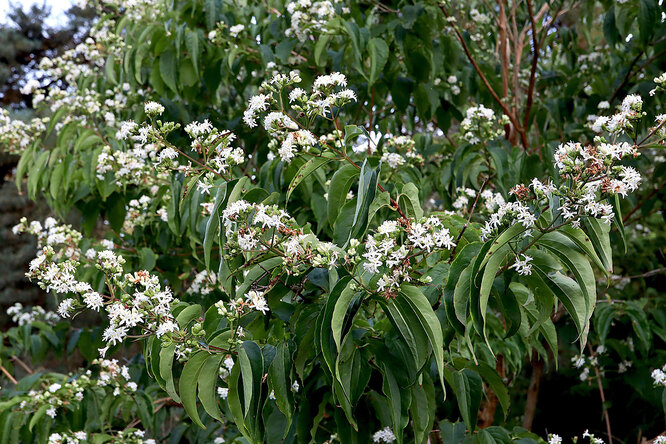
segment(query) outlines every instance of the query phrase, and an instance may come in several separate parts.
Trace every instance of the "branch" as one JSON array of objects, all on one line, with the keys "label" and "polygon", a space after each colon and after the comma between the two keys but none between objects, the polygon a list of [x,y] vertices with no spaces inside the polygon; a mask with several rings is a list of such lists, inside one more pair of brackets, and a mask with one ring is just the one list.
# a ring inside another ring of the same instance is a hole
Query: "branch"
[{"label": "branch", "polygon": [[[609,444],[613,444],[613,438],[608,410],[607,410],[605,405],[606,401],[600,374],[598,367],[595,364],[594,368],[595,374],[597,381],[601,399],[602,405],[602,409],[605,420]],[[588,347],[593,357],[595,355],[590,344],[588,342]]]},{"label": "branch", "polygon": [[[516,117],[493,89],[486,77],[481,70],[471,53],[462,35],[455,24],[451,24],[455,33],[468,59],[473,66],[480,78],[495,100],[500,106],[505,114],[510,120],[515,129],[518,131],[521,136],[521,141],[525,149],[527,149],[529,145],[525,134]],[[442,4],[440,8],[448,19],[451,17],[446,9]]]},{"label": "branch", "polygon": [[535,19],[532,6],[531,0],[527,0],[527,5],[532,28],[532,34],[533,54],[532,61],[526,105],[523,123],[524,130],[528,129],[530,113],[533,102],[533,96],[535,85],[535,79],[538,61],[539,47],[537,39],[537,32]]}]

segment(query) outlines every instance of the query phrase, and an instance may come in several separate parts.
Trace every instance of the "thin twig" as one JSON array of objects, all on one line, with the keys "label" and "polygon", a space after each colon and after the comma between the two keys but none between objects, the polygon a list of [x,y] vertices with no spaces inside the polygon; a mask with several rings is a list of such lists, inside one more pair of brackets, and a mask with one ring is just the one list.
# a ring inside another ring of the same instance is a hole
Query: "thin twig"
[{"label": "thin twig", "polygon": [[[473,56],[462,35],[456,26],[452,24],[455,33],[468,59],[474,68],[483,83],[489,91],[494,99],[500,106],[509,119],[516,130],[520,134],[522,143],[524,148],[527,149],[529,145],[525,134],[516,117],[498,95],[492,87],[480,68]],[[440,8],[448,19],[450,16],[448,12],[444,6],[440,4]]]},{"label": "thin twig", "polygon": [[533,95],[535,87],[535,79],[538,62],[539,48],[537,37],[537,30],[531,0],[527,0],[527,5],[532,28],[532,35],[533,53],[526,104],[524,113],[523,126],[527,131],[530,119],[530,113],[533,102]]},{"label": "thin twig", "polygon": [[18,383],[16,379],[6,370],[4,366],[0,365],[0,369],[10,380],[13,384],[17,385]]},{"label": "thin twig", "polygon": [[471,208],[470,213],[468,219],[456,239],[453,249],[451,250],[449,262],[450,263],[453,261],[455,252],[460,241],[464,233],[469,225],[480,196],[485,186],[493,176],[489,176],[491,177],[486,178],[483,183],[478,192]]},{"label": "thin twig", "polygon": [[666,184],[666,179],[659,184],[659,186],[650,193],[624,217],[622,223],[626,223],[632,215],[642,207],[644,203],[659,192]]},{"label": "thin twig", "polygon": [[[598,367],[595,364],[594,369],[599,389],[602,406],[603,413],[605,420],[609,444],[613,444],[613,438],[608,410],[606,408],[606,401],[600,374]],[[592,355],[594,356],[594,353],[590,344],[588,342],[588,347]]]}]

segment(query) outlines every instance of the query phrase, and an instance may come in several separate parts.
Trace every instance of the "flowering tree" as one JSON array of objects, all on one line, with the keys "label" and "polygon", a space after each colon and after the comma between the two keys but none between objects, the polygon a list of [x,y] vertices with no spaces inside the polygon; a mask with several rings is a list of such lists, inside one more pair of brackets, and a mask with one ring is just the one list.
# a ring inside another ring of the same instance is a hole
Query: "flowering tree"
[{"label": "flowering tree", "polygon": [[[57,216],[41,221],[20,220],[13,233],[36,236],[39,247],[26,275],[57,300],[57,314],[16,304],[7,311],[18,326],[3,334],[0,442],[226,442],[541,442],[562,443],[559,435],[531,434],[543,365],[575,368],[585,386],[599,391],[603,421],[577,433],[593,442],[613,442],[612,410],[606,402],[610,373],[632,373],[641,389],[637,400],[662,411],[663,372],[666,313],[657,292],[641,291],[664,259],[646,260],[664,242],[660,196],[666,171],[659,151],[666,136],[661,95],[666,86],[661,5],[651,0],[609,2],[416,2],[272,1],[259,2],[111,0],[98,2],[98,20],[84,44],[40,65],[52,81],[24,86],[44,115],[27,123],[1,116],[0,144],[20,159],[15,173],[17,186],[35,199],[45,199]],[[38,365],[51,354],[63,360],[77,352],[84,366],[69,373],[36,372],[25,360]],[[638,433],[659,435],[664,418],[653,411]],[[514,407],[528,378],[532,382],[520,412]]]}]

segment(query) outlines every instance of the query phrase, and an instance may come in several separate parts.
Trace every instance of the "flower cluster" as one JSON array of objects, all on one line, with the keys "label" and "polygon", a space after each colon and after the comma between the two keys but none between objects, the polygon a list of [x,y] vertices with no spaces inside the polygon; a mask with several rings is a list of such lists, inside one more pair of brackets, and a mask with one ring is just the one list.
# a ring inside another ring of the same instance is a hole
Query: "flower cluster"
[{"label": "flower cluster", "polygon": [[[27,233],[36,236],[38,241],[38,249],[47,246],[58,248],[57,258],[68,258],[76,260],[80,253],[78,246],[82,238],[81,233],[75,230],[69,225],[61,225],[52,217],[46,217],[43,225],[38,221],[32,221],[28,223],[27,218],[23,217],[12,229],[13,234]],[[31,264],[31,269],[33,268],[33,264]]]},{"label": "flower cluster", "polygon": [[349,13],[349,9],[345,7],[339,6],[340,0],[321,0],[319,1],[305,0],[290,1],[287,5],[287,11],[291,17],[291,22],[290,27],[284,32],[287,37],[296,36],[302,43],[311,37],[327,32],[325,27],[329,20],[336,16],[336,6],[340,10],[337,12]]},{"label": "flower cluster", "polygon": [[[363,271],[380,275],[376,283],[377,290],[383,293],[387,297],[394,295],[402,282],[409,282],[413,279],[410,274],[413,268],[413,257],[420,255],[426,255],[438,250],[450,250],[455,246],[455,242],[448,229],[444,227],[441,219],[436,216],[415,220],[385,221],[379,226],[374,234],[368,235],[364,245],[365,249],[361,255]],[[350,243],[349,257],[356,256],[357,243]]]},{"label": "flower cluster", "polygon": [[394,433],[390,427],[386,427],[378,431],[373,434],[373,442],[378,443],[382,442],[387,443],[393,443],[396,439]]},{"label": "flower cluster", "polygon": [[537,219],[535,215],[527,205],[518,201],[516,202],[510,202],[498,205],[497,209],[492,213],[482,229],[482,239],[487,240],[502,226],[508,224],[519,223],[526,228],[530,228],[534,226]]},{"label": "flower cluster", "polygon": [[422,165],[424,160],[422,156],[415,149],[415,143],[413,139],[407,136],[391,136],[386,141],[382,148],[383,150],[382,161],[389,165],[389,168],[396,169],[403,165],[408,164],[412,166],[418,165]]},{"label": "flower cluster", "polygon": [[37,135],[42,133],[47,129],[46,124],[49,120],[45,118],[34,118],[27,122],[22,121],[24,120],[10,118],[9,112],[4,109],[0,109],[0,147],[2,150],[12,154],[20,154],[28,147]]},{"label": "flower cluster", "polygon": [[664,365],[661,369],[657,368],[652,371],[651,376],[653,380],[653,384],[656,386],[662,386],[666,387],[666,365]]},{"label": "flower cluster", "polygon": [[641,97],[636,94],[632,94],[625,97],[620,106],[619,112],[609,117],[605,116],[598,117],[589,127],[595,132],[598,133],[605,131],[613,135],[618,135],[624,132],[633,130],[633,123],[643,117],[646,113],[642,111],[642,106],[643,102]]},{"label": "flower cluster", "polygon": [[271,251],[282,256],[284,269],[288,274],[299,275],[312,266],[326,268],[335,266],[340,256],[341,250],[331,243],[321,242],[311,233],[305,234],[294,219],[276,205],[269,206],[261,204],[253,204],[243,200],[239,200],[230,204],[223,212],[222,217],[227,238],[226,249],[229,254],[240,252],[253,253]]},{"label": "flower cluster", "polygon": [[48,416],[52,418],[56,417],[59,409],[66,408],[69,404],[83,400],[84,392],[94,387],[109,388],[114,397],[123,394],[131,395],[138,389],[137,384],[131,381],[130,375],[127,367],[119,364],[116,360],[105,360],[99,359],[92,362],[93,366],[99,366],[99,372],[94,374],[92,370],[88,370],[83,374],[63,380],[53,380],[41,391],[30,390],[17,406],[22,411],[35,411],[44,407]]},{"label": "flower cluster", "polygon": [[144,439],[145,435],[145,431],[134,428],[130,428],[117,432],[112,435],[107,433],[103,434],[90,433],[85,431],[52,433],[48,439],[48,444],[80,444],[97,441],[97,437],[104,440],[105,443],[114,444],[156,444],[155,440],[150,438]]},{"label": "flower cluster", "polygon": [[24,307],[21,303],[17,302],[12,306],[7,309],[7,315],[11,316],[12,322],[16,323],[20,326],[33,323],[33,322],[38,321],[53,325],[61,320],[60,316],[53,312],[44,310],[41,306],[28,307]]},{"label": "flower cluster", "polygon": [[300,88],[293,88],[289,94],[289,104],[298,117],[292,117],[284,106],[280,98],[283,90],[301,81],[300,75],[293,70],[288,76],[280,73],[275,73],[271,81],[262,83],[261,89],[265,92],[258,94],[249,99],[248,107],[244,113],[244,121],[250,127],[255,127],[260,114],[269,111],[262,122],[266,131],[276,139],[268,146],[276,152],[283,161],[289,162],[300,152],[309,152],[319,147],[319,140],[307,129],[317,116],[328,119],[332,118],[334,109],[338,109],[346,104],[356,100],[356,93],[348,88],[336,92],[336,88],[344,88],[347,83],[346,77],[339,73],[333,73],[329,75],[320,76],[315,79],[310,95]]},{"label": "flower cluster", "polygon": [[502,135],[504,131],[503,126],[508,123],[508,117],[504,115],[499,119],[496,119],[494,111],[482,105],[468,108],[466,112],[466,116],[460,124],[461,139],[471,144],[485,143]]}]

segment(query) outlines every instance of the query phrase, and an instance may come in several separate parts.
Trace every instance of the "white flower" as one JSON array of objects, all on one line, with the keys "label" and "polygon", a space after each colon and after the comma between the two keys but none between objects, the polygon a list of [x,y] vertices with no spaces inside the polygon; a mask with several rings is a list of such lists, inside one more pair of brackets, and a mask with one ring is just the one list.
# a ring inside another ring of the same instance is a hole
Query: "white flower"
[{"label": "white flower", "polygon": [[549,434],[549,437],[548,444],[562,444],[562,439],[559,435],[555,434]]},{"label": "white flower", "polygon": [[153,101],[150,101],[145,103],[144,108],[145,113],[149,116],[154,117],[163,113],[165,109],[164,106],[158,103]]},{"label": "white flower", "polygon": [[70,316],[70,312],[74,309],[73,305],[75,301],[71,298],[70,298],[63,300],[60,304],[57,310],[58,313],[61,317],[66,318]]},{"label": "white flower", "polygon": [[83,301],[86,306],[91,309],[97,311],[103,306],[103,300],[102,296],[98,293],[93,291],[89,291],[83,295]]},{"label": "white flower", "polygon": [[232,37],[237,37],[245,28],[246,27],[242,24],[238,24],[233,26],[232,25],[229,29],[229,32]]},{"label": "white flower", "polygon": [[218,387],[217,391],[219,396],[223,399],[227,399],[229,390],[228,388],[220,387]]},{"label": "white flower", "polygon": [[55,418],[57,414],[56,409],[53,407],[51,407],[47,409],[46,412],[47,415],[52,418]]},{"label": "white flower", "polygon": [[387,443],[393,443],[396,439],[394,433],[390,427],[386,427],[378,431],[373,434],[373,441],[376,443],[382,442]]},{"label": "white flower", "polygon": [[516,258],[515,263],[509,268],[515,268],[519,275],[531,275],[532,271],[532,264],[528,264],[534,259],[532,257],[522,254],[523,259]]}]

